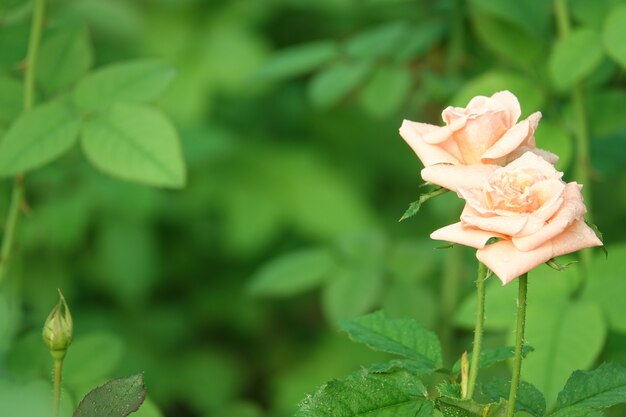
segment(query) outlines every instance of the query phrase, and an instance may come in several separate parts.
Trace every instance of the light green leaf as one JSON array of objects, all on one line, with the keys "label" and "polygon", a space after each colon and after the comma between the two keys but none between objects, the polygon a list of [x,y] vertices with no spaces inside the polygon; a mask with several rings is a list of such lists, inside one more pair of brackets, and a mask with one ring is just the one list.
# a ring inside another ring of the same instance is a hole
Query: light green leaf
[{"label": "light green leaf", "polygon": [[335,264],[332,254],[325,248],[312,248],[286,254],[272,260],[260,268],[253,276],[249,285],[249,290],[252,294],[262,296],[278,296],[283,297],[290,296],[307,291],[321,284],[328,276]]},{"label": "light green leaf", "polygon": [[574,31],[562,39],[559,40],[555,43],[548,61],[548,71],[554,86],[560,90],[565,90],[586,77],[601,63],[603,56],[603,52],[601,38],[600,34],[594,30],[586,28],[582,28]]},{"label": "light green leaf", "polygon": [[363,59],[375,59],[391,55],[406,36],[409,28],[406,22],[396,21],[367,29],[350,38],[345,45],[346,52],[354,58]]},{"label": "light green leaf", "polygon": [[[546,410],[546,403],[545,399],[540,391],[530,383],[524,381],[520,381],[515,408],[518,411],[526,411],[536,417],[542,417]],[[481,385],[481,390],[485,396],[495,401],[501,398],[507,399],[509,395],[511,383],[509,379],[498,378]]]},{"label": "light green leaf", "polygon": [[66,107],[62,103],[55,102],[43,105],[21,115],[11,126],[0,141],[0,175],[12,175],[37,168],[50,162],[59,157],[73,145],[77,139],[80,127],[80,120]]},{"label": "light green leaf", "polygon": [[432,404],[425,398],[427,394],[425,386],[416,377],[405,372],[399,372],[391,374],[372,374],[365,371],[360,371],[340,380],[333,380],[321,386],[316,393],[307,397],[300,405],[295,417],[325,417],[329,416],[338,417],[424,417],[432,415]]},{"label": "light green leaf", "polygon": [[403,66],[379,66],[371,77],[365,84],[359,96],[361,106],[370,114],[376,117],[382,117],[387,116],[397,110],[409,93],[412,80],[411,74],[408,68]]},{"label": "light green leaf", "polygon": [[328,67],[316,74],[311,80],[308,85],[308,91],[309,97],[313,105],[321,109],[328,109],[336,104],[351,92],[363,81],[370,71],[370,65],[365,62],[341,62]]},{"label": "light green leaf", "polygon": [[620,89],[611,89],[609,90],[591,92],[587,97],[586,107],[588,110],[589,124],[591,132],[591,136],[595,138],[603,138],[617,133],[626,127],[626,113],[620,110],[626,106],[626,92]]},{"label": "light green leaf", "polygon": [[620,2],[620,0],[596,0],[592,1],[584,0],[569,0],[568,3],[570,12],[575,20],[581,23],[585,26],[591,26],[595,28],[601,28],[603,25],[612,6]]},{"label": "light green leaf", "polygon": [[522,112],[522,118],[534,112],[541,110],[545,99],[542,89],[533,83],[527,78],[513,72],[501,71],[490,71],[477,76],[466,83],[454,96],[451,100],[451,105],[459,107],[465,107],[472,98],[479,95],[490,96],[499,91],[508,90],[515,94],[519,100]]},{"label": "light green leaf", "polygon": [[409,206],[399,220],[402,221],[414,216],[418,213],[424,203],[434,197],[436,197],[449,191],[449,190],[442,187],[437,187],[429,191],[423,193],[419,195],[418,200],[411,202]]},{"label": "light green leaf", "polygon": [[323,65],[337,55],[338,51],[337,45],[331,41],[321,41],[317,42],[296,45],[278,51],[271,56],[259,69],[255,75],[259,78],[265,80],[280,80],[298,76],[308,73]]},{"label": "light green leaf", "polygon": [[[480,353],[479,368],[486,368],[500,362],[505,361],[514,357],[515,349],[512,345],[507,347],[503,347],[483,350]],[[523,358],[530,352],[534,351],[533,347],[526,345],[524,345],[522,349]],[[459,359],[457,360],[452,369],[452,373],[459,373],[461,364]],[[473,354],[471,351],[468,355],[468,362],[470,362]]]},{"label": "light green leaf", "polygon": [[[1,415],[4,417],[53,417],[53,411],[51,406],[52,402],[52,387],[49,381],[38,379],[29,379],[26,381],[6,378],[8,379],[0,379],[0,393]],[[71,416],[71,404],[73,400],[68,392],[62,392],[61,403],[60,417],[67,417]]]},{"label": "light green leaf", "polygon": [[602,409],[618,404],[626,403],[626,368],[616,363],[605,363],[595,370],[589,371],[575,371],[568,380],[563,389],[559,394],[557,400],[556,408],[560,409],[573,406],[584,407],[595,409]]},{"label": "light green leaf", "polygon": [[500,0],[496,1],[490,0],[472,0],[468,2],[472,8],[478,8],[509,22],[522,29],[530,36],[537,36],[547,28],[551,17],[551,3],[544,0],[527,0],[523,1],[511,0]]},{"label": "light green leaf", "polygon": [[0,74],[0,124],[9,123],[15,119],[22,111],[23,107],[23,88],[22,83],[12,78]]},{"label": "light green leaf", "polygon": [[571,373],[572,369],[584,369],[590,366],[595,361],[603,346],[606,333],[606,326],[600,310],[596,304],[584,301],[574,302],[564,300],[544,298],[541,302],[529,306],[527,314],[525,339],[529,344],[539,347],[524,362],[523,374],[525,380],[533,384],[543,392],[549,405],[554,403],[557,394]]},{"label": "light green leaf", "polygon": [[626,68],[626,45],[624,42],[626,35],[626,4],[619,3],[615,8],[612,8],[604,24],[603,37],[604,46],[608,55],[620,64],[624,68]]},{"label": "light green leaf", "polygon": [[535,133],[537,147],[551,152],[558,155],[559,159],[555,165],[560,171],[566,171],[569,167],[573,154],[573,139],[563,127],[545,120],[542,120],[539,127]]},{"label": "light green leaf", "polygon": [[[487,280],[486,286],[485,303],[485,319],[484,328],[487,330],[506,330],[510,329],[514,322],[516,313],[516,305],[517,289],[515,285],[510,285],[502,286],[498,280],[492,278]],[[473,329],[475,323],[476,309],[476,295],[472,292],[462,301],[455,314],[453,320],[456,325],[466,329]]]},{"label": "light green leaf", "polygon": [[69,26],[44,39],[40,52],[36,75],[37,80],[48,93],[53,92],[70,85],[86,74],[92,63],[92,49],[85,28],[81,27]]},{"label": "light green leaf", "polygon": [[124,351],[124,345],[123,341],[113,334],[97,332],[78,337],[72,343],[68,354],[64,362],[64,383],[75,391],[80,391],[90,387],[106,378],[110,377],[121,361]]},{"label": "light green leaf", "polygon": [[600,411],[591,409],[584,407],[578,407],[568,407],[557,411],[553,413],[549,414],[549,417],[602,417],[605,415]]},{"label": "light green leaf", "polygon": [[72,417],[125,417],[139,409],[144,400],[146,395],[143,374],[139,374],[127,378],[112,380],[102,386],[97,388],[92,391],[80,402]]},{"label": "light green leaf", "polygon": [[393,54],[399,62],[405,61],[422,56],[438,42],[445,33],[446,29],[446,25],[444,22],[435,20],[427,20],[411,26],[402,43],[395,45]]},{"label": "light green leaf", "polygon": [[440,343],[436,335],[412,320],[406,319],[388,319],[383,312],[377,312],[359,318],[343,321],[340,327],[349,334],[350,338],[356,342],[363,343],[373,349],[406,357],[420,362],[425,369],[435,370],[442,366],[442,355]]},{"label": "light green leaf", "polygon": [[157,110],[121,103],[112,107],[105,112],[88,120],[85,124],[82,136],[82,147],[89,160],[98,168],[104,172],[122,179],[144,183],[149,185],[180,188],[185,184],[185,167],[176,130],[165,116]]},{"label": "light green leaf", "polygon": [[138,60],[109,65],[88,75],[79,82],[74,91],[74,100],[77,106],[85,111],[96,111],[105,109],[117,102],[123,102],[139,104],[154,101],[165,91],[174,77],[175,73],[174,69],[168,65],[158,60]]},{"label": "light green leaf", "polygon": [[372,310],[379,302],[383,288],[383,270],[373,265],[367,266],[350,265],[339,269],[325,286],[322,293],[322,308],[329,323],[335,325],[342,320],[356,317]]},{"label": "light green leaf", "polygon": [[[429,286],[413,283],[400,281],[388,283],[383,300],[383,309],[390,317],[403,318],[410,318],[415,320],[426,327],[431,328],[435,326],[440,308],[438,304],[438,297]],[[414,257],[413,262],[420,266],[421,262],[416,262]],[[434,251],[430,248],[431,253]]]},{"label": "light green leaf", "polygon": [[589,278],[584,296],[599,305],[608,321],[610,328],[615,331],[623,333],[626,332],[626,324],[624,320],[626,316],[626,306],[623,300],[623,296],[626,292],[626,280],[624,280],[624,273],[623,260],[626,259],[626,244],[611,245],[607,249],[611,255],[607,258],[601,253],[595,254],[589,267]]}]

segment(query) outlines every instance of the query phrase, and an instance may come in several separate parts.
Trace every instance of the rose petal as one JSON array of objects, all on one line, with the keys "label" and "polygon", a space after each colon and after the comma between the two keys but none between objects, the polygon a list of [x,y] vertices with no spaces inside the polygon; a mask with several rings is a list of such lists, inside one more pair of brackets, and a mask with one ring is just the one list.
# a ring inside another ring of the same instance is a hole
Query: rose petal
[{"label": "rose petal", "polygon": [[525,252],[520,251],[508,240],[502,240],[478,250],[476,254],[479,261],[483,263],[492,271],[497,275],[504,285],[523,274],[538,266],[554,257],[551,244],[549,242],[531,251]]},{"label": "rose petal", "polygon": [[517,216],[491,216],[475,215],[469,211],[465,211],[461,216],[461,220],[464,226],[478,228],[482,230],[499,233],[503,235],[512,236],[518,234],[523,229],[527,222],[528,216],[521,215]]},{"label": "rose petal", "polygon": [[512,239],[513,244],[521,251],[530,251],[559,235],[572,224],[575,220],[579,220],[585,214],[586,210],[578,184],[574,182],[567,184],[563,192],[563,203],[552,219],[551,219],[535,233],[524,236],[514,237]]},{"label": "rose petal", "polygon": [[499,168],[497,165],[432,165],[425,168],[421,171],[421,175],[424,180],[451,190],[456,191],[460,188],[464,188],[468,189],[475,188],[482,188],[482,186],[492,172]]},{"label": "rose petal", "polygon": [[528,151],[510,163],[506,167],[507,170],[524,169],[532,168],[538,171],[547,179],[560,179],[563,175],[563,173],[556,170],[554,166],[538,155],[533,152]]},{"label": "rose petal", "polygon": [[573,222],[566,230],[551,241],[553,248],[553,257],[564,255],[570,253],[586,248],[597,246],[602,246],[603,244],[592,229],[581,219]]},{"label": "rose petal", "polygon": [[510,91],[506,91],[501,91],[494,94],[491,97],[504,105],[508,111],[509,117],[509,127],[513,126],[519,118],[521,114],[521,108],[518,99]]},{"label": "rose petal", "polygon": [[458,222],[439,229],[431,233],[430,237],[435,240],[442,240],[460,244],[476,248],[483,248],[488,240],[493,237],[503,237],[498,234],[477,229],[464,227],[461,222]]},{"label": "rose petal", "polygon": [[431,135],[435,132],[441,132],[442,127],[404,120],[400,130],[400,134],[407,143],[412,149],[425,166],[441,163],[459,164],[461,162],[445,149],[440,146],[429,144],[424,141],[424,135]]},{"label": "rose petal", "polygon": [[521,147],[531,145],[529,141],[533,136],[535,130],[538,123],[541,118],[541,112],[537,112],[532,114],[526,119],[513,126],[496,142],[482,154],[482,162],[488,162],[491,160],[499,159],[516,151]]},{"label": "rose petal", "polygon": [[558,155],[555,154],[545,150],[537,148],[535,148],[530,150],[530,151],[539,156],[551,164],[554,165],[559,159]]}]

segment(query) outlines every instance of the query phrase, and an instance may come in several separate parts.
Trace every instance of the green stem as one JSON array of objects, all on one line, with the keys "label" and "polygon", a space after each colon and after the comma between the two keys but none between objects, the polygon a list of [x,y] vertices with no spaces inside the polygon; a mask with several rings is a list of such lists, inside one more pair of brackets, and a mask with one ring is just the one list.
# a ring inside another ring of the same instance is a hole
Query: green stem
[{"label": "green stem", "polygon": [[513,366],[513,372],[506,417],[513,417],[515,413],[515,406],[521,374],[522,352],[524,337],[526,315],[527,295],[527,286],[528,282],[527,273],[518,278],[519,289],[518,294],[518,300],[517,323],[516,335],[515,352]]},{"label": "green stem", "polygon": [[461,254],[460,248],[455,246],[450,249],[445,264],[441,286],[440,301],[441,308],[440,313],[442,319],[440,322],[440,328],[441,342],[444,354],[444,357],[450,357],[457,352],[452,352],[453,343],[453,328],[449,319],[454,313],[457,304],[462,265]]},{"label": "green stem", "polygon": [[479,262],[476,284],[477,290],[477,300],[476,319],[474,333],[474,338],[471,363],[469,369],[469,373],[467,394],[467,398],[472,399],[474,392],[478,373],[483,334],[484,318],[485,288],[485,282],[488,275],[488,270],[485,265]]},{"label": "green stem", "polygon": [[[26,61],[26,69],[24,81],[24,111],[28,111],[33,108],[35,100],[35,76],[37,60],[43,26],[45,6],[45,0],[35,0],[30,36]],[[17,174],[12,192],[11,201],[4,234],[0,251],[0,283],[2,282],[7,272],[9,259],[12,251],[15,232],[24,195],[24,180],[22,174]]]},{"label": "green stem", "polygon": [[60,413],[60,408],[61,388],[62,378],[63,358],[54,358],[54,370],[53,405],[54,417],[59,417]]}]

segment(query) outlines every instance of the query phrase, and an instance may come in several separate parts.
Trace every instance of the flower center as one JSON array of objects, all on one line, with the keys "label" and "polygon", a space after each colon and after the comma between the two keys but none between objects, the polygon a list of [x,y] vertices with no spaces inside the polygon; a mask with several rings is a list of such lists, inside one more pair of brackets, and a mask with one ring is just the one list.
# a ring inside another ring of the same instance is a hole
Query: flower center
[{"label": "flower center", "polygon": [[538,181],[543,179],[539,173],[521,169],[512,171],[495,173],[488,181],[483,190],[485,196],[485,200],[490,209],[497,210],[502,210],[517,213],[528,213],[537,210],[541,204],[538,198],[532,191],[532,186]]}]

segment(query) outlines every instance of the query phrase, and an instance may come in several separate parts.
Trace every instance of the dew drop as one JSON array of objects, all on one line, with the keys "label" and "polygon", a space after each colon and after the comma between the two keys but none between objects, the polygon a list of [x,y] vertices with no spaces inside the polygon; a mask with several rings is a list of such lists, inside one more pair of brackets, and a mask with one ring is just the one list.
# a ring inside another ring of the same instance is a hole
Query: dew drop
[{"label": "dew drop", "polygon": [[501,260],[504,260],[502,261],[506,263],[510,262],[510,258],[509,257],[505,257]]}]

